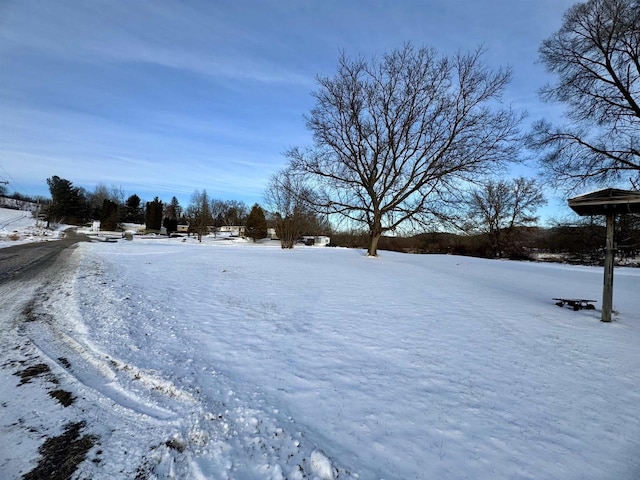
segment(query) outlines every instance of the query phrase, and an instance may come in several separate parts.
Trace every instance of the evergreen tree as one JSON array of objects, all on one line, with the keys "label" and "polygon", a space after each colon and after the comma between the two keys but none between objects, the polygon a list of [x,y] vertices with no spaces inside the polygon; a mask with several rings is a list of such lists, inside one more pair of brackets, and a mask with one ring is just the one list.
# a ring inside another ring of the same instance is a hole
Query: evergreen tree
[{"label": "evergreen tree", "polygon": [[163,220],[163,224],[169,237],[172,233],[177,232],[178,219],[182,213],[182,209],[176,197],[173,196],[170,203],[166,205]]},{"label": "evergreen tree", "polygon": [[143,219],[141,213],[141,200],[139,196],[135,194],[133,194],[126,200],[125,205],[125,221],[133,223],[142,223]]},{"label": "evergreen tree", "polygon": [[171,219],[177,220],[181,218],[182,214],[182,208],[179,203],[178,199],[174,195],[169,204],[166,205],[165,212],[165,217]]},{"label": "evergreen tree", "polygon": [[86,194],[83,188],[74,187],[71,181],[55,176],[47,179],[52,200],[48,212],[48,221],[63,221],[67,223],[74,224],[82,223],[86,220],[87,214],[87,205]]},{"label": "evergreen tree", "polygon": [[152,202],[146,202],[145,222],[147,230],[152,230],[159,231],[162,225],[163,211],[163,202],[158,199],[156,196]]},{"label": "evergreen tree", "polygon": [[119,220],[119,208],[117,203],[112,201],[108,199],[104,199],[101,211],[101,217],[100,215],[101,225],[101,229],[104,230],[113,231],[117,228]]},{"label": "evergreen tree", "polygon": [[163,225],[165,228],[168,237],[169,236],[170,237],[172,233],[178,232],[177,231],[178,220],[174,218],[164,217],[163,221]]},{"label": "evergreen tree", "polygon": [[246,220],[246,236],[251,237],[255,243],[258,239],[267,238],[267,223],[263,209],[256,203],[252,208]]}]

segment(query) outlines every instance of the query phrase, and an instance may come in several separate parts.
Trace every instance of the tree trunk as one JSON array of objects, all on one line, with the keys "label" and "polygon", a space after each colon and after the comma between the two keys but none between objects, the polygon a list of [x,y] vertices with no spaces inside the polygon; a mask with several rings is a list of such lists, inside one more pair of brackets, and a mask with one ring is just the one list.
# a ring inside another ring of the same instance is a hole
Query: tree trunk
[{"label": "tree trunk", "polygon": [[368,256],[372,256],[373,257],[377,256],[377,247],[379,239],[381,235],[381,233],[375,234],[372,233],[370,236],[370,244],[368,250]]},{"label": "tree trunk", "polygon": [[368,251],[368,255],[373,257],[377,256],[377,250],[378,242],[382,234],[382,226],[380,220],[374,220],[374,224],[370,228],[370,241]]}]

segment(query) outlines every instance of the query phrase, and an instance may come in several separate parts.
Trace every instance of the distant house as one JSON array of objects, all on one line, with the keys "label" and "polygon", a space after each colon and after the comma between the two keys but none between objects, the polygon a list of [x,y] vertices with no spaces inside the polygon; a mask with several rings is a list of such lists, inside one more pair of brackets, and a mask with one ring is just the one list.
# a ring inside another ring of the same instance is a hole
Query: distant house
[{"label": "distant house", "polygon": [[275,228],[267,228],[267,238],[271,239],[272,240],[277,240],[279,239],[277,235],[276,230]]},{"label": "distant house", "polygon": [[330,244],[330,237],[326,236],[304,236],[300,238],[304,244],[308,246],[326,246]]},{"label": "distant house", "polygon": [[177,227],[177,233],[188,233],[189,231],[189,225],[187,224],[178,224]]},{"label": "distant house", "polygon": [[217,232],[223,234],[228,234],[229,236],[233,236],[244,237],[245,235],[245,226],[233,226],[225,225],[225,226],[218,227]]}]

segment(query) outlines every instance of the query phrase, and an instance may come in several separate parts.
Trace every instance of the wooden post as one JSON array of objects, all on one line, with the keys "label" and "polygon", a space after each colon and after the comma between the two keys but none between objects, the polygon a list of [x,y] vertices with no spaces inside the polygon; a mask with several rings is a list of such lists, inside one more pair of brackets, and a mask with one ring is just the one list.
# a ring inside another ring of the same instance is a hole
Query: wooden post
[{"label": "wooden post", "polygon": [[614,259],[614,236],[615,214],[614,212],[608,212],[606,215],[606,233],[605,256],[605,265],[604,281],[601,322],[611,322],[613,293],[613,281]]}]

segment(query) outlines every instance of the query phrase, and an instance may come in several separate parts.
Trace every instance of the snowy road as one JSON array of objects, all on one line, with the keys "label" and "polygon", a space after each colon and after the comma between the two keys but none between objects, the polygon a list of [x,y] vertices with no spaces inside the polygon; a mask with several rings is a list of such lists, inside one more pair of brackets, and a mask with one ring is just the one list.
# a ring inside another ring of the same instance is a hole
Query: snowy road
[{"label": "snowy road", "polygon": [[[62,360],[49,358],[34,343],[28,333],[27,324],[51,319],[38,313],[38,305],[47,300],[56,287],[70,273],[65,265],[81,237],[75,237],[52,242],[31,243],[0,249],[0,364],[2,368],[0,372],[0,399],[2,408],[0,446],[0,474],[6,479],[29,478],[65,478],[66,471],[59,467],[76,453],[73,448],[74,438],[69,438],[57,448],[58,452],[45,452],[44,447],[47,441],[62,433],[64,426],[83,421],[78,419],[77,412],[59,414],[60,405],[68,400],[65,395],[71,393],[61,388],[60,375],[64,371],[57,366]],[[38,449],[43,455],[38,459]]]},{"label": "snowy road", "polygon": [[84,236],[77,236],[70,232],[68,238],[50,242],[26,243],[4,248],[0,248],[0,284],[4,283],[10,280],[14,280],[18,279],[22,276],[27,276],[31,279],[36,279],[46,276],[46,270],[60,253],[64,250],[80,241],[84,240]]}]

